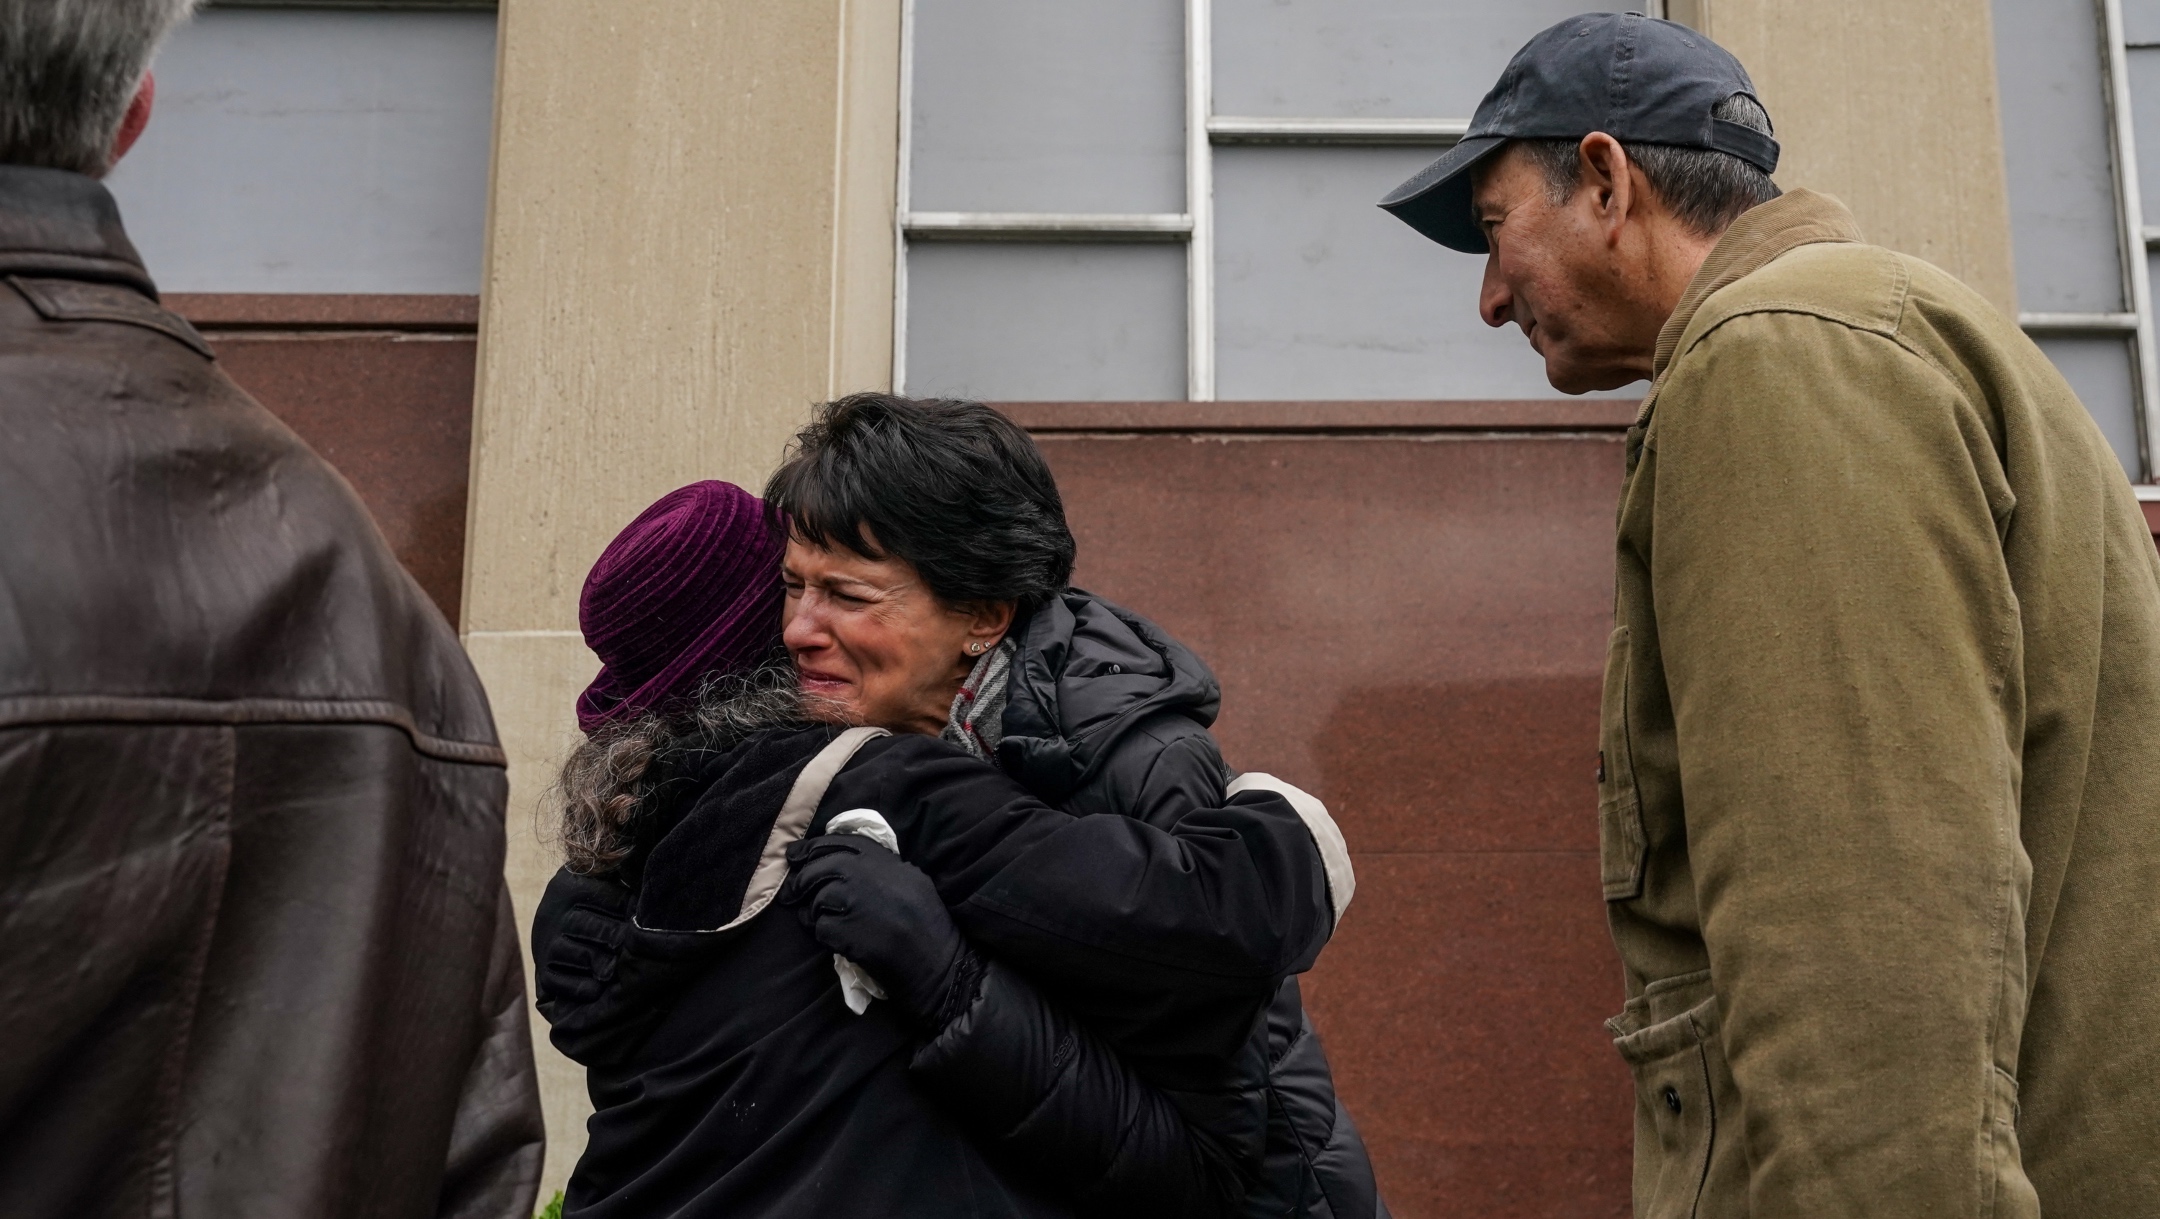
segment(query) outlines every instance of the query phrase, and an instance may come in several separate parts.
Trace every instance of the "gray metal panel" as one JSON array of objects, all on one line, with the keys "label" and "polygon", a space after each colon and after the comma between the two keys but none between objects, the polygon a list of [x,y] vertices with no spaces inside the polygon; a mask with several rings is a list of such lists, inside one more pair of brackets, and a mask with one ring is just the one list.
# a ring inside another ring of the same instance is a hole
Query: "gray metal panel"
[{"label": "gray metal panel", "polygon": [[1534,34],[1567,16],[1611,7],[1577,0],[1508,0],[1504,3],[1420,0],[1214,0],[1215,114],[1300,117],[1394,116],[1467,118],[1517,50]]},{"label": "gray metal panel", "polygon": [[1177,0],[915,0],[911,207],[921,211],[1180,212],[1184,210],[1183,9]]},{"label": "gray metal panel", "polygon": [[131,233],[162,289],[184,292],[477,293],[480,282],[492,114],[495,15],[490,12],[215,9],[177,31],[156,61],[157,100],[151,126],[110,178]]},{"label": "gray metal panel", "polygon": [[910,288],[906,392],[998,400],[1177,400],[1185,398],[1185,250],[1181,245],[971,244],[915,244],[907,256]]},{"label": "gray metal panel", "polygon": [[[1552,398],[1541,362],[1516,327],[1489,329],[1477,315],[1477,297],[1485,260],[1435,245],[1375,206],[1376,199],[1432,159],[1425,148],[1218,148],[1216,157],[1219,396],[1227,399]],[[1640,395],[1639,385],[1620,396]]]},{"label": "gray metal panel", "polygon": [[2026,311],[2116,311],[2124,308],[2096,7],[2092,0],[1993,0],[1993,16],[2019,306]]},{"label": "gray metal panel", "polygon": [[[2136,132],[2140,191],[2144,225],[2160,224],[2160,47],[2133,48],[2127,52],[2134,124]],[[2155,7],[2160,7],[2160,0],[2155,0]]]},{"label": "gray metal panel", "polygon": [[2160,44],[2160,0],[2122,0],[2126,42],[2133,46],[2141,44]]},{"label": "gray metal panel", "polygon": [[2036,340],[2094,417],[2131,479],[2137,478],[2137,432],[2128,340],[2110,337],[2049,337]]}]

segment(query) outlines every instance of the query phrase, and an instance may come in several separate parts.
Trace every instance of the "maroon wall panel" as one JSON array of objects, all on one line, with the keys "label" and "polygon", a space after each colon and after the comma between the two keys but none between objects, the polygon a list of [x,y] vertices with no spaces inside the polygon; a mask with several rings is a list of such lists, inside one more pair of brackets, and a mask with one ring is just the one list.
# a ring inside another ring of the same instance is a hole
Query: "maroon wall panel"
[{"label": "maroon wall panel", "polygon": [[454,625],[458,621],[469,470],[470,426],[476,347],[470,336],[298,336],[285,338],[214,334],[212,342],[227,373],[299,434],[349,480],[373,514],[396,554]]},{"label": "maroon wall panel", "polygon": [[476,302],[471,297],[180,295],[167,301],[206,332],[226,373],[293,429],[347,478],[375,518],[397,556],[454,625],[460,608],[476,342]]},{"label": "maroon wall panel", "polygon": [[1628,1214],[1631,1085],[1600,1024],[1621,1005],[1620,975],[1604,926],[1596,857],[1594,770],[1600,669],[1610,619],[1612,523],[1622,460],[1618,433],[1060,433],[1038,433],[1062,485],[1080,545],[1079,583],[1155,617],[1214,664],[1227,690],[1219,732],[1233,766],[1270,771],[1317,792],[1333,809],[1356,856],[1358,897],[1305,990],[1347,1103],[1368,1138],[1385,1194],[1398,1216],[1610,1217]]}]

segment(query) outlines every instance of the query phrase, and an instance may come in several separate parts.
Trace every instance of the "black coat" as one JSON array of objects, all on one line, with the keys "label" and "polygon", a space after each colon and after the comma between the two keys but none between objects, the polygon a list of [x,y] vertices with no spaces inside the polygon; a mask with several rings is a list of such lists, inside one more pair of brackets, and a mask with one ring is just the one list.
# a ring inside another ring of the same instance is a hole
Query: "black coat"
[{"label": "black coat", "polygon": [[558,1048],[586,1066],[596,1113],[566,1200],[570,1215],[885,1216],[1025,1216],[1088,1213],[1223,1214],[1243,1190],[1237,1163],[1070,1016],[1045,1002],[1029,978],[1056,977],[1089,997],[1089,1017],[1102,1015],[1106,980],[1143,991],[1146,977],[1177,996],[1154,1009],[1165,1022],[1225,1026],[1220,1009],[1249,1012],[1282,975],[1308,964],[1329,931],[1325,886],[1293,809],[1263,792],[1190,816],[1172,832],[1121,819],[1078,818],[1050,808],[993,770],[928,737],[872,739],[830,783],[803,833],[816,834],[837,810],[874,807],[896,828],[903,856],[930,875],[970,939],[1024,972],[992,960],[970,1004],[944,1027],[921,1039],[881,1003],[857,1017],[842,1004],[831,958],[788,911],[754,912],[759,867],[793,787],[834,729],[768,734],[730,752],[691,757],[662,778],[639,821],[638,847],[617,878],[555,877],[537,915],[533,942],[540,1004]]},{"label": "black coat", "polygon": [[[1201,659],[1148,620],[1083,591],[1071,590],[1032,614],[1019,635],[997,763],[1044,799],[1077,814],[1118,814],[1163,827],[1175,826],[1194,811],[1220,807],[1231,776],[1208,729],[1220,706],[1220,686]],[[1158,1071],[1142,1045],[1134,1060],[1146,1077],[1167,1085],[1195,1124],[1243,1157],[1252,1185],[1242,1213],[1253,1216],[1311,1216],[1317,1219],[1369,1219],[1386,1214],[1361,1137],[1335,1094],[1331,1069],[1306,1016],[1295,976],[1282,979],[1261,1022],[1243,1025],[1251,1044],[1209,1068],[1199,1057],[1180,1058]],[[1102,1026],[1113,1045],[1125,1052],[1129,1029],[1115,1022]],[[1065,1002],[1070,992],[1052,983],[1052,999]]]}]

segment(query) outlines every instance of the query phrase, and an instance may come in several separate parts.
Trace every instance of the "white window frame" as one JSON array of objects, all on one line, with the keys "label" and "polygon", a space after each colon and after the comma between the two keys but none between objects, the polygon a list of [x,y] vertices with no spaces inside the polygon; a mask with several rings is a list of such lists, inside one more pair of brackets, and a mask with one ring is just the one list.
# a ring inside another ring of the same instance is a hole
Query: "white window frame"
[{"label": "white window frame", "polygon": [[2034,337],[2122,335],[2131,341],[2133,413],[2137,430],[2139,499],[2160,501],[2160,488],[2145,486],[2155,479],[2156,438],[2160,438],[2160,357],[2156,357],[2155,330],[2147,252],[2160,245],[2160,227],[2144,225],[2131,93],[2127,67],[2128,44],[2120,0],[2095,0],[2101,39],[2099,62],[2107,118],[2115,208],[2118,216],[2117,244],[2124,298],[2130,309],[2119,312],[2019,312],[2018,323]]},{"label": "white window frame", "polygon": [[[902,0],[900,112],[895,221],[893,386],[905,390],[908,329],[908,251],[912,242],[961,241],[1185,242],[1187,246],[1187,399],[1212,402],[1216,397],[1216,360],[1213,149],[1223,145],[1451,146],[1467,132],[1469,118],[1249,117],[1212,113],[1212,0],[1185,0],[1185,86],[1186,212],[1137,214],[914,212],[910,204],[916,0]],[[1646,11],[1662,17],[1666,5],[1654,0]]]}]

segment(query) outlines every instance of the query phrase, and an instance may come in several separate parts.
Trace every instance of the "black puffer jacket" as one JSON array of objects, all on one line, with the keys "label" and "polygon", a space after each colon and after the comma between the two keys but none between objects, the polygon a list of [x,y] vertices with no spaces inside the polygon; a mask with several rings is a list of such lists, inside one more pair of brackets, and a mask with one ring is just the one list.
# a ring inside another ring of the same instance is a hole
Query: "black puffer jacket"
[{"label": "black puffer jacket", "polygon": [[[559,1049],[586,1066],[596,1113],[566,1200],[570,1215],[885,1216],[1211,1215],[1228,1213],[1241,1193],[1236,1165],[1074,1020],[1050,1006],[1019,972],[990,961],[969,1003],[925,1040],[878,1003],[858,1017],[843,1005],[831,958],[789,912],[765,910],[785,871],[784,849],[845,808],[880,809],[973,940],[1030,963],[1030,972],[1091,982],[1150,973],[1185,995],[1167,1008],[1206,1025],[1316,954],[1329,929],[1326,889],[1295,811],[1277,795],[1255,792],[1188,819],[1173,832],[1056,812],[995,771],[932,739],[818,729],[767,734],[728,752],[689,757],[662,779],[639,822],[638,848],[616,878],[555,877],[536,917],[534,948],[540,1007]],[[1124,949],[1135,942],[1163,950],[1157,962],[1136,964]]]},{"label": "black puffer jacket", "polygon": [[[1220,685],[1200,658],[1146,619],[1083,591],[1070,590],[1032,615],[1019,633],[997,761],[1001,768],[1051,803],[1078,814],[1119,814],[1162,827],[1224,802],[1228,789],[1267,777],[1249,776],[1235,784],[1208,729],[1220,707]],[[1249,1216],[1367,1219],[1387,1216],[1361,1137],[1336,1095],[1328,1062],[1305,1014],[1295,977],[1285,978],[1227,1074],[1197,1056],[1172,1060],[1164,1071],[1138,1060],[1145,1075],[1166,1085],[1196,1124],[1242,1152],[1255,1181],[1242,1213]],[[1331,823],[1314,827],[1324,853],[1340,853]],[[1131,1030],[1098,1025],[1122,1049]],[[1347,856],[1329,859],[1331,873],[1348,879]],[[1052,997],[1063,1003],[1070,992],[1052,984]]]}]

